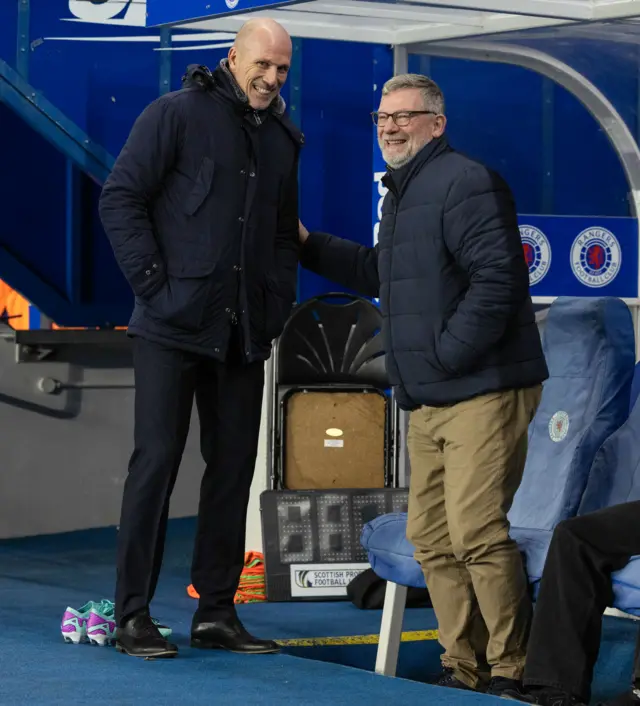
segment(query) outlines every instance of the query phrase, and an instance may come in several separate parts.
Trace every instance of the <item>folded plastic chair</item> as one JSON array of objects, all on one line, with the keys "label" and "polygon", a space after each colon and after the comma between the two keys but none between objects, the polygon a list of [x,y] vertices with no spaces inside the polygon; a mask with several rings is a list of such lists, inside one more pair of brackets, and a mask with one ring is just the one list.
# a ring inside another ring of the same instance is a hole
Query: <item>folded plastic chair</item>
[{"label": "folded plastic chair", "polygon": [[[604,440],[619,428],[627,418],[635,359],[635,340],[632,319],[628,308],[621,300],[613,298],[559,298],[551,307],[545,321],[544,351],[551,374],[544,386],[540,407],[529,429],[529,451],[522,483],[510,512],[511,533],[523,553],[528,574],[535,590],[541,576],[552,531],[559,522],[577,514],[595,455]],[[406,514],[397,513],[378,517],[363,528],[361,540],[374,572],[388,581],[376,667],[378,674],[395,675],[407,586],[425,586],[423,574],[414,556],[414,548],[406,537]]]}]

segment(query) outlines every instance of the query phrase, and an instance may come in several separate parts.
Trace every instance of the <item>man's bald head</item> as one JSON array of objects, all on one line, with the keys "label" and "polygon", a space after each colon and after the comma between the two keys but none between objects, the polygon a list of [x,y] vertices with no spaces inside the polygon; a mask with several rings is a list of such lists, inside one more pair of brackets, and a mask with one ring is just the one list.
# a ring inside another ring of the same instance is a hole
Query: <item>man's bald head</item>
[{"label": "man's bald head", "polygon": [[282,43],[283,47],[287,47],[291,48],[291,39],[284,27],[274,20],[269,18],[252,18],[243,24],[236,36],[234,46],[238,47],[242,47],[251,42]]},{"label": "man's bald head", "polygon": [[252,107],[259,110],[267,108],[276,97],[286,80],[291,62],[292,44],[289,34],[280,24],[270,18],[254,18],[247,21],[240,30],[229,53],[229,67],[239,85],[245,92]]}]

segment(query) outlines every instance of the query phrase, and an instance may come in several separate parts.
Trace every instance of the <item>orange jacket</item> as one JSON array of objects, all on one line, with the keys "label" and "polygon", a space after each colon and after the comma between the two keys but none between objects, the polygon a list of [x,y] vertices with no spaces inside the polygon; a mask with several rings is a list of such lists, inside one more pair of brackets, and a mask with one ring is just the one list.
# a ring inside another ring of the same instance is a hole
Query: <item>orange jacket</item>
[{"label": "orange jacket", "polygon": [[30,303],[21,295],[0,279],[0,316],[7,317],[7,322],[14,330],[28,330],[30,327]]}]

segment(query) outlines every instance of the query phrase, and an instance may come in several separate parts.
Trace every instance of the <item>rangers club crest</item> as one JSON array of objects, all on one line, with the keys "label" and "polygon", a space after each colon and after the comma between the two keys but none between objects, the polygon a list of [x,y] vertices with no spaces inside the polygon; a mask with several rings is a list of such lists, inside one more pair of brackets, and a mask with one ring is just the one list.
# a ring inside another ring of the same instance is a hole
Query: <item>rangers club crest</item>
[{"label": "rangers club crest", "polygon": [[535,285],[543,279],[549,270],[551,262],[551,250],[549,242],[544,233],[537,228],[527,225],[523,225],[519,228],[526,262],[529,270],[529,278],[530,286]]},{"label": "rangers club crest", "polygon": [[571,265],[574,276],[587,287],[596,288],[603,287],[611,283],[618,274],[621,264],[621,249],[617,239],[608,229],[593,227],[585,230],[578,235],[574,241],[571,250]]},{"label": "rangers club crest", "polygon": [[565,439],[568,433],[569,427],[569,417],[567,413],[563,411],[557,411],[551,418],[549,422],[549,435],[552,441],[557,443]]}]

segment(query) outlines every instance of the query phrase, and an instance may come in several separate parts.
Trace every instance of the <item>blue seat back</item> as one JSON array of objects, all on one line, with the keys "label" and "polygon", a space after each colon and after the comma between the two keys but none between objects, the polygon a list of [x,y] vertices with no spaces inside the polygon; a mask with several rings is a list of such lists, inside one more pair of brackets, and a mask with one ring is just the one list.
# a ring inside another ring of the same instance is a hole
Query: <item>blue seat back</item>
[{"label": "blue seat back", "polygon": [[629,417],[621,427],[605,441],[596,454],[585,491],[577,514],[586,514],[609,506],[640,500],[640,401],[637,401]]},{"label": "blue seat back", "polygon": [[635,405],[639,395],[640,395],[640,363],[636,363],[633,379],[631,387],[630,402],[630,413]]},{"label": "blue seat back", "polygon": [[552,530],[561,520],[574,516],[578,511],[595,454],[605,439],[618,429],[628,416],[630,393],[635,361],[635,339],[631,314],[627,306],[619,298],[559,298],[552,304],[546,320],[543,343],[550,376],[544,386],[541,404],[529,430],[529,450],[522,483],[516,495],[509,517],[512,527]]}]

